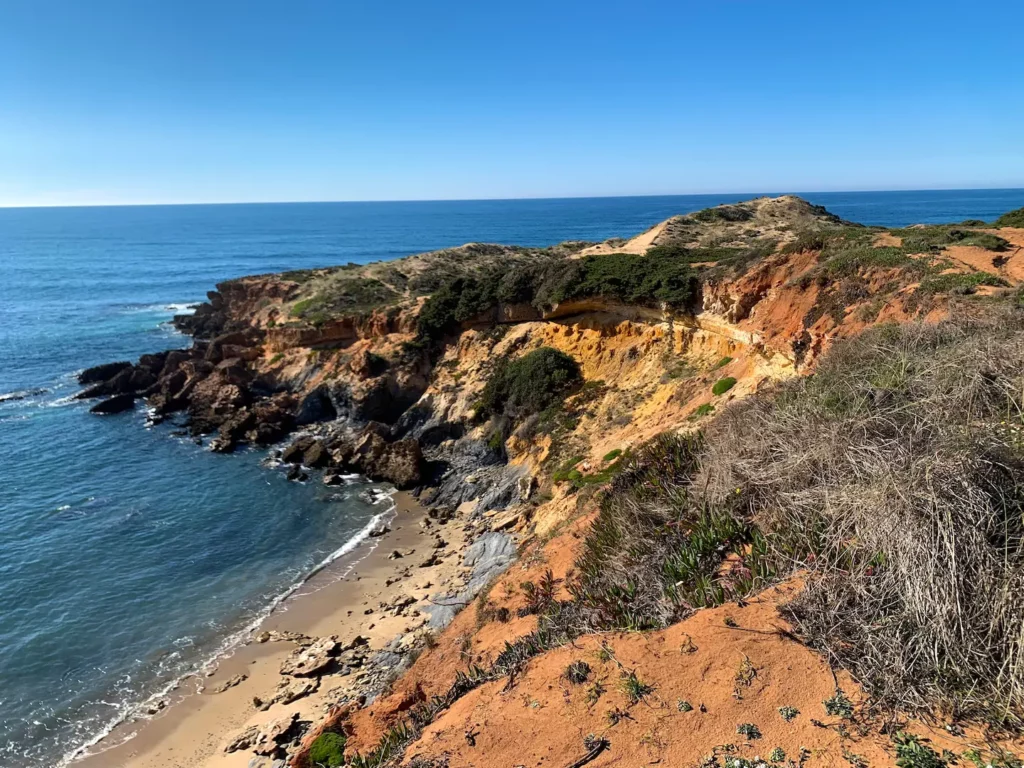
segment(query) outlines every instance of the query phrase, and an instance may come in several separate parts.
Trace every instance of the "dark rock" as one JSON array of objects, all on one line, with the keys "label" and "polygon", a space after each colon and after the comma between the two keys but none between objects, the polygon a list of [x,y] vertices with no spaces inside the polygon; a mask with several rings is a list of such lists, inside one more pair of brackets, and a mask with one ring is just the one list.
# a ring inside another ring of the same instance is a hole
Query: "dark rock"
[{"label": "dark rock", "polygon": [[136,389],[132,384],[135,369],[130,365],[126,368],[120,369],[116,374],[106,381],[97,384],[76,395],[76,399],[88,399],[110,395],[134,393]]},{"label": "dark rock", "polygon": [[302,456],[302,464],[311,468],[321,468],[327,465],[330,460],[330,455],[322,442],[318,440],[315,440],[304,452]]},{"label": "dark rock", "polygon": [[300,466],[294,465],[289,470],[287,474],[287,479],[291,481],[304,482],[308,479],[308,474],[302,470]]},{"label": "dark rock", "polygon": [[330,397],[327,385],[320,385],[305,396],[300,403],[295,420],[297,425],[301,426],[336,419],[338,414]]},{"label": "dark rock", "polygon": [[247,435],[251,441],[258,444],[265,445],[276,443],[294,428],[294,418],[291,410],[294,406],[294,398],[286,394],[281,394],[258,403],[253,409],[255,416],[255,428]]},{"label": "dark rock", "polygon": [[282,450],[280,458],[283,462],[288,463],[297,464],[302,462],[304,453],[316,442],[315,438],[308,436],[304,436],[296,439]]},{"label": "dark rock", "polygon": [[88,384],[108,381],[116,375],[124,370],[132,368],[132,363],[125,361],[120,361],[96,366],[86,369],[79,374],[78,381],[81,384]]},{"label": "dark rock", "polygon": [[113,414],[123,412],[135,408],[135,397],[130,394],[120,394],[114,396],[95,405],[90,408],[90,413],[101,414]]}]

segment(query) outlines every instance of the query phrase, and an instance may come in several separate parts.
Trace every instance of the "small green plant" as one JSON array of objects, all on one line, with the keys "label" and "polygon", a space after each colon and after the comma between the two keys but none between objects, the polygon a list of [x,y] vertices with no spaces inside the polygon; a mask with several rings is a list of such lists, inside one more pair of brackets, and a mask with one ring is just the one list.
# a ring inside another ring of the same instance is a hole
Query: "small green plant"
[{"label": "small green plant", "polygon": [[605,462],[609,462],[614,460],[619,457],[622,453],[622,449],[616,448],[604,455],[603,460]]},{"label": "small green plant", "polygon": [[757,725],[750,723],[744,723],[737,726],[736,732],[749,740],[756,740],[762,738],[762,734]]},{"label": "small green plant", "polygon": [[846,719],[850,719],[853,714],[853,705],[842,690],[837,688],[833,696],[823,701],[824,708],[829,716],[837,716]]},{"label": "small green plant", "polygon": [[710,370],[712,371],[717,370],[727,365],[733,361],[733,358],[728,356],[724,356],[714,364]]},{"label": "small green plant", "polygon": [[309,751],[309,760],[314,768],[337,768],[344,765],[344,751],[347,739],[344,735],[329,731],[323,733],[314,740]]},{"label": "small green plant", "polygon": [[735,619],[732,616],[728,615],[723,618],[723,624],[727,627],[731,628],[735,628],[739,626]]},{"label": "small green plant", "polygon": [[787,705],[779,708],[778,711],[780,715],[785,721],[789,722],[795,719],[800,713],[798,709],[791,706]]},{"label": "small green plant", "polygon": [[786,758],[786,754],[784,750],[780,747],[775,747],[769,755],[769,762],[780,763],[784,762]]},{"label": "small green plant", "polygon": [[644,699],[654,691],[654,686],[648,684],[639,679],[634,671],[622,674],[622,688],[631,704],[635,704]]},{"label": "small green plant", "polygon": [[693,418],[700,418],[712,414],[715,409],[714,405],[708,403],[704,403],[697,407],[694,411],[692,415]]},{"label": "small green plant", "polygon": [[571,683],[577,685],[585,683],[588,679],[591,673],[591,668],[589,664],[581,659],[570,663],[564,673],[564,677]]},{"label": "small green plant", "polygon": [[689,712],[693,710],[693,706],[689,703],[691,702],[681,699],[677,700],[677,710],[680,712]]},{"label": "small green plant", "polygon": [[897,756],[896,765],[900,768],[946,768],[947,762],[937,753],[927,745],[921,742],[917,736],[899,730],[893,737]]},{"label": "small green plant", "polygon": [[614,659],[614,652],[612,648],[603,642],[598,652],[598,659],[604,663],[608,663]]},{"label": "small green plant", "polygon": [[277,352],[271,359],[269,364],[274,365],[281,361],[284,357],[284,352]]},{"label": "small green plant", "polygon": [[729,391],[736,384],[737,380],[733,377],[725,377],[715,382],[715,383],[712,387],[712,392],[714,396],[719,396]]}]

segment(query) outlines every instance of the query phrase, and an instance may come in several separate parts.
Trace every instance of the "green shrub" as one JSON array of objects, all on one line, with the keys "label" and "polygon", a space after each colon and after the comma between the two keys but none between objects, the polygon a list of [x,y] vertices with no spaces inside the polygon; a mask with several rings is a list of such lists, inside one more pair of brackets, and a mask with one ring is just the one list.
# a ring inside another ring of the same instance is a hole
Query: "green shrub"
[{"label": "green shrub", "polygon": [[725,377],[715,382],[715,383],[712,387],[712,392],[714,396],[719,396],[729,391],[738,381],[733,377]]},{"label": "green shrub", "polygon": [[785,721],[789,722],[796,718],[800,713],[798,709],[792,706],[786,705],[778,709],[780,715]]},{"label": "green shrub", "polygon": [[603,460],[605,462],[609,462],[614,460],[619,457],[622,453],[622,449],[616,448],[604,455]]},{"label": "green shrub", "polygon": [[542,347],[510,362],[503,361],[496,366],[484,387],[477,412],[480,416],[503,415],[516,419],[539,413],[561,401],[582,382],[579,366],[573,358],[553,348]]},{"label": "green shrub", "polygon": [[347,739],[344,735],[334,732],[324,732],[314,740],[309,751],[309,760],[314,768],[337,768],[344,765],[344,751]]},{"label": "green shrub", "polygon": [[710,370],[713,371],[717,370],[727,365],[733,361],[733,358],[729,356],[724,356],[713,365]]},{"label": "green shrub", "polygon": [[999,286],[1004,287],[1009,284],[1002,278],[985,272],[974,272],[972,273],[952,273],[929,275],[923,278],[919,284],[918,291],[925,294],[938,293],[947,293],[965,295],[974,293],[978,286]]},{"label": "green shrub", "polygon": [[1024,228],[1024,208],[1020,208],[1002,215],[995,221],[994,226],[1000,228],[1005,227]]},{"label": "green shrub", "polygon": [[629,304],[657,307],[663,304],[673,309],[684,310],[691,308],[699,295],[700,283],[697,272],[689,266],[688,260],[660,252],[653,255],[614,254],[594,255],[563,263],[547,271],[536,291],[534,304],[542,308],[549,308],[568,300],[591,298],[603,298]]}]

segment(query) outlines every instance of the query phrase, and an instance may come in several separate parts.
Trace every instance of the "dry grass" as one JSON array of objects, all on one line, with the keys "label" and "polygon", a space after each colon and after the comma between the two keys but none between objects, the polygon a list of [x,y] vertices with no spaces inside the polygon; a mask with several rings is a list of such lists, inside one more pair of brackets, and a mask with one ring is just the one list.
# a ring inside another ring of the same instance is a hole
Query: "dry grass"
[{"label": "dry grass", "polygon": [[699,481],[707,490],[707,503],[721,504],[743,494],[747,519],[765,533],[771,556],[812,572],[805,593],[788,608],[806,638],[856,675],[880,705],[914,711],[939,707],[954,715],[974,715],[1017,725],[1024,708],[1024,550],[1022,437],[1024,382],[1024,326],[1020,312],[1008,311],[991,320],[878,328],[835,348],[815,375],[727,410],[710,428]]},{"label": "dry grass", "polygon": [[666,625],[693,609],[739,597],[778,577],[801,570],[808,571],[807,590],[787,609],[801,634],[835,663],[850,670],[869,692],[874,705],[892,712],[936,711],[1020,728],[1024,719],[1024,431],[1024,312],[1004,307],[985,320],[879,327],[833,348],[812,377],[796,380],[727,408],[700,437],[663,436],[639,451],[605,497],[569,587],[579,608],[575,615],[592,626],[640,629]]}]

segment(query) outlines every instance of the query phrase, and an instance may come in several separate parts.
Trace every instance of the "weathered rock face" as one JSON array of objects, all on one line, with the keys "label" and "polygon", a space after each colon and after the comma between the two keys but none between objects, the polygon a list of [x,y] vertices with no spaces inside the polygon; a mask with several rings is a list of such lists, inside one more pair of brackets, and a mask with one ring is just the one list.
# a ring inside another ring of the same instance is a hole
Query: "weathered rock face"
[{"label": "weathered rock face", "polygon": [[299,437],[283,449],[280,458],[284,463],[299,464],[312,468],[327,468],[339,471],[351,471],[361,473],[374,480],[388,482],[401,489],[411,488],[419,484],[423,477],[424,458],[419,443],[413,439],[392,440],[390,430],[386,425],[372,422],[357,432],[349,431],[322,439],[306,436]]}]

